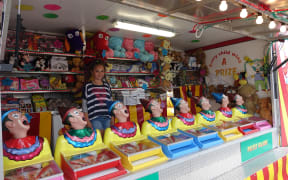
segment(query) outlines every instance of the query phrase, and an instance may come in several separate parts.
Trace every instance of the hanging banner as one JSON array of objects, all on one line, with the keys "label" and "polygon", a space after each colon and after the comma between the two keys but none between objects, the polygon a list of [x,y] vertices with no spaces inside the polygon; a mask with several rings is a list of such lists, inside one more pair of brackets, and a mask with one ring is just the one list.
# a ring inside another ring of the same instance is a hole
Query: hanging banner
[{"label": "hanging banner", "polygon": [[[254,40],[256,41],[251,41],[233,45],[227,46],[220,48],[213,49],[205,51],[206,57],[206,63],[209,69],[208,81],[208,85],[219,85],[217,84],[233,85],[234,83],[233,74],[246,71],[247,75],[247,79],[248,83],[254,85],[255,81],[255,74],[258,73],[256,76],[260,78],[259,74],[258,69],[259,71],[259,66],[263,65],[263,61],[261,62],[257,60],[263,59],[263,55],[264,49],[266,42],[261,40]],[[258,83],[260,84],[262,89],[262,83]]]}]

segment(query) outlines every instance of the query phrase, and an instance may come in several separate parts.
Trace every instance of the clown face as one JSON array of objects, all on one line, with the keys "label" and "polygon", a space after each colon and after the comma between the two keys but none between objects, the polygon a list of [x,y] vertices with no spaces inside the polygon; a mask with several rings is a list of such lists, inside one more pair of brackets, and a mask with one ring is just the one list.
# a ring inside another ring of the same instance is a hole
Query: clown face
[{"label": "clown face", "polygon": [[212,107],[211,106],[208,99],[204,97],[202,99],[201,106],[202,110],[208,110]]},{"label": "clown face", "polygon": [[70,116],[68,120],[69,120],[70,123],[72,128],[77,130],[82,129],[84,129],[87,123],[85,120],[83,112],[82,113],[79,109],[75,108],[71,108],[68,113],[69,117]]},{"label": "clown face", "polygon": [[160,104],[155,100],[151,100],[150,104],[151,102],[151,106],[152,116],[155,117],[160,117],[162,112],[164,111],[162,110]]},{"label": "clown face", "polygon": [[236,105],[243,105],[244,104],[244,100],[243,100],[242,96],[241,96],[237,94],[235,97],[236,101],[235,99],[236,103]]},{"label": "clown face", "polygon": [[30,128],[30,126],[28,120],[26,116],[17,111],[13,111],[8,114],[8,117],[10,121],[6,121],[5,124],[5,125],[9,131],[14,137],[14,138],[18,139],[19,138],[23,138],[27,136],[27,132]]},{"label": "clown face", "polygon": [[188,113],[190,109],[189,108],[188,104],[185,100],[181,100],[180,103],[179,107],[180,111],[180,113]]},{"label": "clown face", "polygon": [[229,99],[228,96],[224,95],[223,96],[222,103],[222,107],[227,107],[229,103]]},{"label": "clown face", "polygon": [[126,106],[120,102],[119,102],[115,104],[114,108],[113,113],[115,116],[119,121],[120,122],[126,122],[128,117],[129,117],[129,114]]}]

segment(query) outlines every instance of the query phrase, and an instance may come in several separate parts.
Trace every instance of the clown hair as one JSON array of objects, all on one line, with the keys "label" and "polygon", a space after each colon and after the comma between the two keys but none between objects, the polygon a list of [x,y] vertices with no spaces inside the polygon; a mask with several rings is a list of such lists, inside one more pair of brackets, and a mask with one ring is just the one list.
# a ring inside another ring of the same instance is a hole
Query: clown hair
[{"label": "clown hair", "polygon": [[3,131],[7,131],[8,129],[5,124],[6,124],[7,121],[13,121],[9,119],[7,115],[2,121],[2,129]]},{"label": "clown hair", "polygon": [[65,125],[71,125],[69,119],[70,117],[74,117],[72,115],[68,114],[64,120],[63,123]]}]

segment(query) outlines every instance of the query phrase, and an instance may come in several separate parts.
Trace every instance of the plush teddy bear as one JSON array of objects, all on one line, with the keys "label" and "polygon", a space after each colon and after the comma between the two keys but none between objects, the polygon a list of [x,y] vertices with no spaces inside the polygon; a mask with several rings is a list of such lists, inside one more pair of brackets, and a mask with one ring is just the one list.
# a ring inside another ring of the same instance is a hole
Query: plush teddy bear
[{"label": "plush teddy bear", "polygon": [[114,57],[118,57],[123,58],[127,57],[125,55],[126,50],[122,47],[123,42],[123,38],[119,37],[117,37],[113,36],[115,37],[110,37],[109,42],[109,47],[113,50],[114,54]]},{"label": "plush teddy bear", "polygon": [[[158,58],[158,52],[154,51],[154,43],[151,41],[145,41],[145,50],[150,54],[151,54],[149,57],[151,57],[151,59],[149,59],[149,61],[157,60]],[[151,56],[152,54],[154,58],[153,59],[154,60],[150,60],[152,59],[152,56]]]},{"label": "plush teddy bear", "polygon": [[35,68],[34,66],[35,70],[36,71],[43,71],[48,69],[48,64],[47,60],[41,57],[38,57],[35,61]]},{"label": "plush teddy bear", "polygon": [[257,111],[257,112],[260,116],[261,117],[267,120],[272,124],[272,112],[271,99],[269,98],[262,98],[258,100],[258,104],[259,108]]},{"label": "plush teddy bear", "polygon": [[81,104],[82,102],[82,87],[84,83],[84,76],[82,75],[76,75],[76,82],[74,88],[72,90],[73,96],[74,98],[74,102],[78,104]]},{"label": "plush teddy bear", "polygon": [[125,38],[124,37],[123,44],[123,48],[127,49],[126,50],[126,53],[125,54],[127,58],[135,58],[135,53],[139,53],[141,51],[137,48],[134,48],[134,41],[133,39]]},{"label": "plush teddy bear", "polygon": [[74,58],[72,59],[73,67],[71,70],[73,72],[80,72],[81,60],[81,58]]},{"label": "plush teddy bear", "polygon": [[138,39],[134,41],[134,47],[139,49],[139,52],[137,53],[135,53],[135,57],[140,59],[140,61],[145,62],[150,62],[154,60],[154,56],[153,55],[148,53],[145,49],[145,41],[143,40],[138,40]]},{"label": "plush teddy bear", "polygon": [[247,84],[245,84],[239,88],[238,93],[243,97],[245,102],[244,104],[246,107],[248,111],[248,114],[253,114],[255,113],[257,109],[256,108],[258,104],[258,97],[256,93],[256,89],[253,85]]}]

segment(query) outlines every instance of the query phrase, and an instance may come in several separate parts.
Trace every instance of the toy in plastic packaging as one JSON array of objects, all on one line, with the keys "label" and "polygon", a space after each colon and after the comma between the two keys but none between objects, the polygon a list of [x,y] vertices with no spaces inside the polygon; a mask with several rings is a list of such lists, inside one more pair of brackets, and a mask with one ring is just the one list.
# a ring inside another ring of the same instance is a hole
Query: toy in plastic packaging
[{"label": "toy in plastic packaging", "polygon": [[19,90],[19,79],[15,77],[1,77],[0,80],[0,86],[2,91],[17,90]]},{"label": "toy in plastic packaging", "polygon": [[47,107],[46,102],[43,96],[41,95],[35,94],[33,95],[32,96],[32,101],[34,106],[35,112],[38,112],[47,111]]},{"label": "toy in plastic packaging", "polygon": [[66,57],[52,56],[52,57],[50,61],[51,65],[50,63],[51,67],[50,70],[53,71],[68,71],[68,63],[66,59]]},{"label": "toy in plastic packaging", "polygon": [[40,88],[38,79],[34,78],[36,79],[30,79],[26,78],[28,79],[24,78],[26,79],[20,79],[20,84],[21,90],[39,90]]}]

